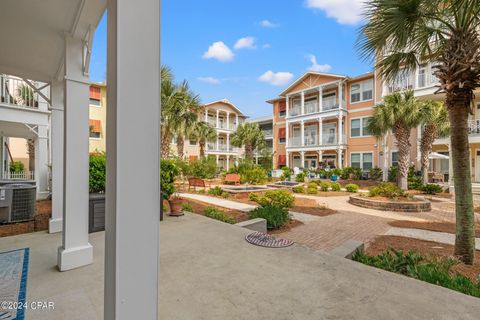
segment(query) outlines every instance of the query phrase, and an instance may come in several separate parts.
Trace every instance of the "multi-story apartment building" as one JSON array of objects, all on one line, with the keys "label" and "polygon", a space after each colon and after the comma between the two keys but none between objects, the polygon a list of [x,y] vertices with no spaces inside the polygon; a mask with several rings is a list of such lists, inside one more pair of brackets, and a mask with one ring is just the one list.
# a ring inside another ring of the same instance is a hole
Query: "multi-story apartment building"
[{"label": "multi-story apartment building", "polygon": [[[219,167],[226,170],[233,166],[238,159],[243,153],[242,148],[233,147],[230,142],[230,137],[237,128],[238,125],[243,123],[247,117],[232,103],[226,99],[222,99],[208,103],[204,105],[198,119],[206,122],[216,129],[217,133],[217,139],[213,141],[208,141],[205,148],[206,155],[210,155],[215,157]],[[199,157],[200,151],[198,141],[186,138],[185,145],[185,155],[189,160],[193,160]],[[174,138],[173,145],[177,144]],[[175,146],[172,151],[176,152]]]},{"label": "multi-story apartment building", "polygon": [[106,108],[107,104],[106,95],[106,83],[92,83],[90,86],[90,90],[89,95],[90,99],[89,106],[89,123],[90,127],[89,138],[89,153],[98,152],[106,152],[106,139],[105,135],[106,131]]},{"label": "multi-story apartment building", "polygon": [[[248,122],[257,123],[264,134],[266,142],[266,147],[263,151],[264,153],[272,155],[273,153],[273,145],[274,141],[273,132],[273,116],[265,116],[261,117],[253,118],[245,120]],[[264,154],[257,150],[256,149],[254,155],[256,163],[258,163],[261,161]]]},{"label": "multi-story apartment building", "polygon": [[304,168],[356,166],[366,170],[379,165],[379,151],[376,138],[372,136],[366,127],[376,101],[374,81],[375,77],[373,73],[369,73],[356,77],[314,72],[307,72],[282,91],[277,98],[267,101],[273,105],[274,150],[273,167],[278,168],[283,166]]}]

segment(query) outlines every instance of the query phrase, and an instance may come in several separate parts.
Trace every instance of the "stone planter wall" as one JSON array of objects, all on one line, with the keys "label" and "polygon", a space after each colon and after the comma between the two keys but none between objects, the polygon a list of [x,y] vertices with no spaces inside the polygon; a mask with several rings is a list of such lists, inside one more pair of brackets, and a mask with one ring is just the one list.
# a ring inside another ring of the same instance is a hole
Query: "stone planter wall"
[{"label": "stone planter wall", "polygon": [[350,196],[349,202],[354,205],[361,207],[379,210],[385,211],[406,212],[422,212],[431,211],[431,203],[428,201],[412,201],[408,202],[402,201],[403,202],[387,201],[383,201],[371,199],[367,197],[354,196]]}]

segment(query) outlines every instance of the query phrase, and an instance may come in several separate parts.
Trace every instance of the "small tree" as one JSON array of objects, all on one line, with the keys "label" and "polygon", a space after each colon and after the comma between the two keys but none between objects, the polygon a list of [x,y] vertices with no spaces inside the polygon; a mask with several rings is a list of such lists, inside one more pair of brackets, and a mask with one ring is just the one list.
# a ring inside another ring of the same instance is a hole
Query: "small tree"
[{"label": "small tree", "polygon": [[407,180],[410,158],[410,138],[411,130],[419,125],[421,121],[420,110],[420,105],[414,97],[413,91],[407,91],[403,93],[397,92],[384,97],[384,102],[375,106],[373,116],[368,125],[369,130],[378,137],[381,137],[391,130],[396,139],[398,149],[399,187],[403,190],[408,190],[408,184]]},{"label": "small tree", "polygon": [[261,150],[266,147],[265,137],[263,132],[257,123],[251,123],[247,122],[239,125],[236,131],[232,134],[231,139],[231,144],[236,147],[240,147],[244,146],[246,158],[253,158],[254,149]]},{"label": "small tree", "polygon": [[205,157],[205,146],[207,142],[213,140],[217,138],[217,133],[215,129],[207,123],[202,121],[200,121],[195,124],[194,129],[191,133],[191,138],[195,138],[198,139],[199,147],[200,151],[199,151],[201,159]]}]

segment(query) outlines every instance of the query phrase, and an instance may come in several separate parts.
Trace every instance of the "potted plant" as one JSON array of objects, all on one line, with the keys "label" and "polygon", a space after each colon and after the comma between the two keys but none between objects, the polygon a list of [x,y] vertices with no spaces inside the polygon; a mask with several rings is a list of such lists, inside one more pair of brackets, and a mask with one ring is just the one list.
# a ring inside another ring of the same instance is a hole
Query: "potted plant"
[{"label": "potted plant", "polygon": [[177,195],[174,195],[175,191],[174,181],[176,176],[179,174],[179,171],[173,160],[161,159],[161,185],[162,197],[169,202],[170,210],[169,216],[179,216],[183,215],[182,210],[183,199]]}]

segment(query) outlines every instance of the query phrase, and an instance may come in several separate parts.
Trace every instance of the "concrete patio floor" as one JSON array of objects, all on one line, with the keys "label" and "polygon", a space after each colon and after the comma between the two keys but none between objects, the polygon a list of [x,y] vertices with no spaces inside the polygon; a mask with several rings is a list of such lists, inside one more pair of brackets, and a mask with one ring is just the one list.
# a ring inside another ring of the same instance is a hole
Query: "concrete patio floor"
[{"label": "concrete patio floor", "polygon": [[[243,238],[250,231],[197,215],[189,214],[179,218],[168,217],[160,225],[161,243],[160,298],[160,319],[188,320],[193,319],[217,320],[232,319],[445,319],[477,319],[480,312],[480,300],[453,291],[373,268],[297,245],[282,249],[270,249],[253,246],[245,242]],[[31,252],[27,297],[28,301],[55,301],[55,309],[47,311],[27,311],[25,319],[103,319],[103,276],[104,232],[90,234],[90,241],[94,248],[94,264],[89,266],[62,273],[56,270],[57,247],[61,241],[61,234],[51,235],[42,232],[0,239],[0,251],[29,247]]]}]

